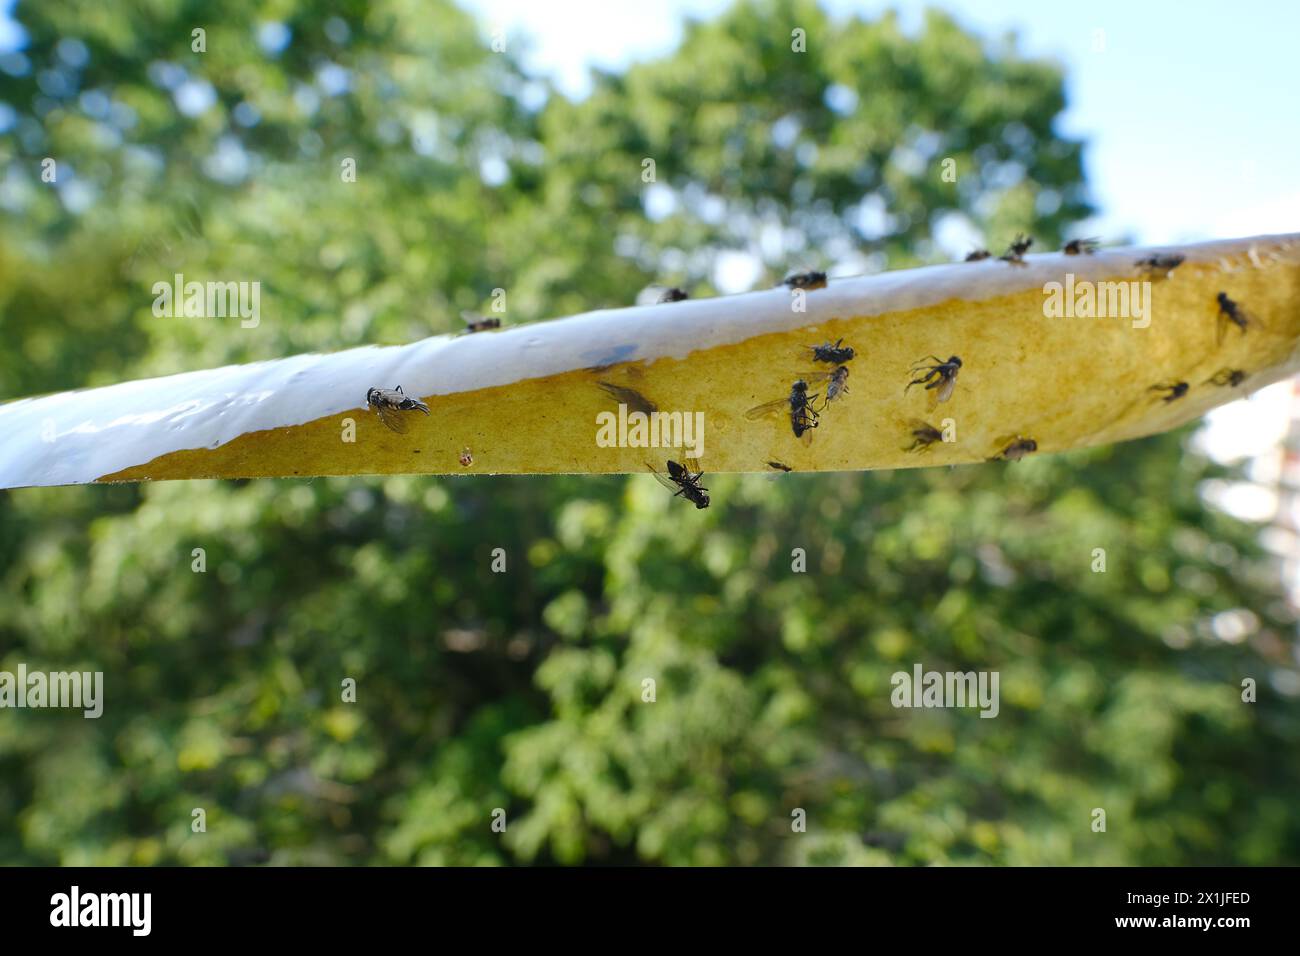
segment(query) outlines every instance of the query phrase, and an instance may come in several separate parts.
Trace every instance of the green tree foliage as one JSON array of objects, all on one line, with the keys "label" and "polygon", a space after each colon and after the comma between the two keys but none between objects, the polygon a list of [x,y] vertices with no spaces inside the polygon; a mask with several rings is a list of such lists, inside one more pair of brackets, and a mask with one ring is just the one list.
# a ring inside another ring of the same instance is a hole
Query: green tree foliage
[{"label": "green tree foliage", "polygon": [[[972,468],[855,475],[709,478],[715,506],[697,514],[646,478],[496,478],[203,482],[19,491],[0,495],[0,669],[104,670],[106,703],[99,721],[60,711],[0,711],[0,863],[73,863],[1294,863],[1300,861],[1297,748],[1292,619],[1252,528],[1206,508],[1199,490],[1218,471],[1185,444],[1186,432],[1113,448]],[[728,252],[757,255],[769,281],[795,265],[855,271],[941,259],[932,236],[946,216],[970,219],[997,245],[1022,229],[1049,245],[1088,211],[1078,144],[1052,131],[1064,101],[1060,73],[932,14],[914,37],[893,20],[833,20],[811,2],[742,3],[712,22],[691,23],[675,54],[595,79],[591,96],[571,103],[528,75],[460,10],[439,1],[260,2],[115,4],[72,0],[18,5],[28,45],[0,58],[0,395],[5,397],[446,331],[502,287],[513,323],[631,301],[647,282],[666,279],[707,295]],[[153,317],[150,288],[173,275],[263,282],[262,323]],[[892,708],[890,676],[919,663],[931,670],[998,670],[1001,714]],[[1242,703],[1240,681],[1259,681],[1259,702]],[[54,184],[39,178],[44,157],[59,164]],[[206,53],[191,50],[193,29],[206,29]],[[1093,808],[1107,811],[1106,833],[1093,832]],[[956,160],[955,184],[939,175],[943,158]]]}]

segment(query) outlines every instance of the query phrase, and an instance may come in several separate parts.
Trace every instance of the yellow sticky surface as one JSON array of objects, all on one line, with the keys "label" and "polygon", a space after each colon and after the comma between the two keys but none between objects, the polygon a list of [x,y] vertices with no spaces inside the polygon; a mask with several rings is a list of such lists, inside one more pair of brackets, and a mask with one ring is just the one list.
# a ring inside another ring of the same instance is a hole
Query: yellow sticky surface
[{"label": "yellow sticky surface", "polygon": [[[1010,295],[950,300],[931,307],[838,318],[667,359],[577,371],[450,395],[424,396],[431,414],[406,413],[410,431],[402,435],[386,429],[374,414],[358,410],[296,426],[246,434],[218,448],[178,451],[98,479],[104,481],[192,478],[424,473],[643,473],[647,464],[686,457],[682,448],[601,447],[597,441],[599,412],[617,412],[616,401],[598,382],[633,389],[663,412],[704,413],[704,468],[710,472],[767,471],[772,460],[798,471],[878,469],[979,462],[997,456],[1007,437],[1033,438],[1039,454],[1138,437],[1176,426],[1296,370],[1300,326],[1300,246],[1290,241],[1243,251],[1213,262],[1186,261],[1168,277],[1151,281],[1152,320],[1148,328],[1134,328],[1129,318],[1051,318],[1044,316],[1044,291],[1037,287]],[[752,406],[784,397],[800,373],[832,367],[814,363],[802,348],[841,337],[858,352],[849,364],[848,393],[825,410],[808,446],[794,437],[787,416],[749,422],[743,413]],[[918,387],[905,394],[910,367],[929,354],[963,359],[952,400],[936,406],[932,394]],[[1244,334],[1230,327],[1219,342],[1216,294],[1224,290],[1258,322]],[[935,445],[926,453],[903,451],[911,442],[907,422],[916,418],[949,432],[957,441]],[[1240,369],[1250,376],[1238,389],[1206,382],[1221,369]],[[1166,403],[1152,385],[1188,382],[1186,397]],[[1145,278],[1134,268],[1110,277],[1127,282]],[[1003,263],[984,263],[970,268],[1017,268]],[[1062,274],[1070,268],[1072,257],[1061,257]],[[473,464],[460,464],[467,448]]]}]

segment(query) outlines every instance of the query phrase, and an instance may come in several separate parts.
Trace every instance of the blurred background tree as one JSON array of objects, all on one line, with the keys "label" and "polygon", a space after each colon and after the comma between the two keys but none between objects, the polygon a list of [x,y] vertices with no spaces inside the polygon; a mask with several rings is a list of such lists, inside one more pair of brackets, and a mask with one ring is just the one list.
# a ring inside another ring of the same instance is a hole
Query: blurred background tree
[{"label": "blurred background tree", "polygon": [[[330,479],[23,490],[0,495],[0,668],[104,670],[105,715],[8,710],[0,714],[0,863],[817,863],[1180,864],[1300,862],[1300,713],[1269,681],[1292,671],[1295,622],[1253,528],[1206,507],[1198,488],[1220,471],[1187,446],[1187,431],[1122,446],[985,467],[875,474],[710,478],[714,508],[690,513],[647,478]],[[934,15],[911,37],[892,18],[831,20],[813,2],[748,2],[688,29],[672,56],[596,77],[591,97],[572,103],[527,73],[468,16],[447,2],[228,2],[217,21],[199,0],[121,6],[75,0],[17,5],[27,46],[0,56],[0,398],[447,331],[502,287],[512,324],[631,302],[648,282],[667,281],[706,295],[737,253],[759,264],[758,286],[797,266],[849,274],[938,260],[934,230],[954,215],[979,225],[994,248],[1022,229],[1049,247],[1090,212],[1077,143],[1053,133],[1064,99],[1061,73]],[[914,665],[1001,672],[1001,714],[891,708],[889,675]],[[153,318],[151,285],[175,274],[263,283],[263,322]],[[1260,681],[1259,703],[1240,702],[1244,677]],[[490,573],[492,549],[507,549],[508,572]],[[791,573],[791,549],[806,549],[808,573]],[[207,833],[190,832],[193,808],[207,810]],[[191,572],[192,549],[205,549],[207,573]],[[1107,810],[1107,832],[1091,830],[1093,807]],[[807,811],[808,833],[791,832],[794,809]],[[40,181],[43,158],[56,159],[57,181]],[[347,677],[357,680],[356,704],[339,699]],[[506,833],[491,832],[493,809],[507,811]],[[956,160],[956,184],[939,176],[943,158]]]}]

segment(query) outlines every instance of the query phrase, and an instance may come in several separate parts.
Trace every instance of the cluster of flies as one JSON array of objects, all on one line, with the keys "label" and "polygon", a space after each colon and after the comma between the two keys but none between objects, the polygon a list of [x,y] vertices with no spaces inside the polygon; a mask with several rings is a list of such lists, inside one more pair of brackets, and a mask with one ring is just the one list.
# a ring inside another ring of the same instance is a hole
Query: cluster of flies
[{"label": "cluster of flies", "polygon": [[[1216,343],[1221,345],[1225,334],[1234,327],[1244,336],[1250,328],[1260,328],[1263,324],[1223,291],[1216,294],[1215,303],[1217,307],[1216,322]],[[1191,386],[1187,381],[1157,383],[1147,390],[1157,393],[1157,400],[1166,404],[1172,403],[1187,395]],[[1220,369],[1203,383],[1220,387],[1237,388],[1246,380],[1247,374],[1243,369],[1225,368]],[[1181,262],[1183,257],[1175,257]]]},{"label": "cluster of flies", "polygon": [[[955,390],[958,374],[963,366],[961,357],[954,355],[945,360],[931,354],[912,366],[910,373],[918,376],[907,383],[904,392],[916,385],[935,392],[935,404],[947,402]],[[924,452],[943,439],[943,433],[937,428],[921,419],[912,419],[907,425],[912,443],[902,450],[910,452]],[[999,450],[990,460],[1018,461],[1039,448],[1036,440],[1016,435],[997,439],[996,446]]]},{"label": "cluster of flies", "polygon": [[[803,348],[809,361],[830,368],[800,373],[784,397],[748,409],[746,419],[756,420],[776,415],[787,417],[793,436],[807,446],[827,407],[847,393],[848,364],[856,355],[855,350],[841,339]],[[916,385],[933,394],[935,404],[950,401],[964,362],[955,354],[945,360],[931,354],[911,366],[904,394]],[[373,387],[367,391],[366,402],[387,428],[399,433],[407,432],[406,414],[417,411],[429,415],[427,404],[405,395],[400,385],[393,389]],[[705,473],[673,460],[666,461],[666,475],[647,461],[647,467],[660,483],[701,510],[710,506],[709,490],[700,483]],[[1217,340],[1220,344],[1227,330],[1234,327],[1243,334],[1261,323],[1223,291],[1217,294]],[[912,419],[907,424],[911,444],[902,450],[921,453],[943,439],[943,432],[921,419]],[[1164,279],[1186,260],[1181,254],[1154,254],[1138,260],[1134,266],[1152,278]],[[1018,461],[1039,448],[1036,440],[1017,435],[998,439],[999,452],[992,460]],[[814,271],[792,275],[781,283],[792,290],[811,291],[827,287],[826,273]],[[1182,398],[1191,390],[1187,381],[1162,382],[1148,388],[1166,405]],[[1033,239],[1019,233],[998,260],[1021,265]],[[1246,371],[1223,367],[1205,383],[1236,388],[1247,379]],[[1096,238],[1070,240],[1062,249],[1067,255],[1090,255],[1099,247]],[[469,333],[498,328],[501,320],[463,312]],[[688,293],[676,287],[665,290],[657,300],[661,303],[688,300]],[[602,381],[601,386],[621,400],[630,401],[624,391],[640,400],[639,394]],[[965,261],[979,261],[993,257],[986,249],[970,252]],[[770,469],[791,472],[789,465],[774,460],[766,462]],[[473,462],[468,448],[461,455],[462,466]],[[824,389],[813,393],[811,383],[820,383]]]},{"label": "cluster of flies", "polygon": [[[1033,244],[1033,238],[1022,234],[1017,234],[1004,253],[996,258],[1002,261],[1017,265],[1025,265],[1024,255]],[[1068,241],[1062,248],[1063,253],[1069,255],[1090,255],[1097,250],[1100,241],[1096,238],[1077,238]],[[966,262],[980,261],[992,258],[992,254],[986,249],[981,248],[972,251],[965,258]]]},{"label": "cluster of flies", "polygon": [[[847,393],[848,362],[856,355],[853,349],[843,345],[842,341],[807,347],[811,361],[834,366],[830,371],[821,370],[804,373],[793,384],[787,396],[750,409],[745,416],[752,420],[776,414],[788,414],[794,435],[806,443],[811,440],[811,430],[818,426],[820,413],[831,403]],[[708,507],[710,502],[707,488],[701,485],[702,470],[694,471],[686,464],[668,459],[665,474],[647,461],[647,467],[659,482],[700,509]],[[827,287],[826,273],[813,271],[792,275],[781,283],[792,290],[810,291]],[[660,304],[688,299],[688,293],[678,288],[668,288],[659,298]],[[823,382],[825,386],[824,392],[810,393],[809,381]],[[775,470],[790,472],[792,468],[778,461],[771,461],[767,464]],[[819,396],[823,400],[820,409],[815,406]]]},{"label": "cluster of flies", "polygon": [[[1259,327],[1260,323],[1224,292],[1219,292],[1217,296],[1216,343],[1221,345],[1226,332],[1234,326],[1244,335],[1251,326]],[[1137,260],[1134,265],[1147,277],[1158,280],[1168,278],[1185,260],[1185,256],[1175,253],[1157,253]],[[1158,383],[1147,390],[1157,394],[1157,400],[1169,404],[1182,398],[1190,391],[1190,384],[1184,381]],[[1233,388],[1240,386],[1247,379],[1247,373],[1240,369],[1222,368],[1204,383]],[[1033,239],[1023,235],[1017,235],[1004,254],[998,259],[1014,264],[1024,264],[1024,253],[1032,246]],[[1098,247],[1098,240],[1094,238],[1081,238],[1068,241],[1062,251],[1069,255],[1091,255]],[[991,253],[984,249],[977,249],[966,256],[966,261],[980,261],[991,257]],[[925,426],[926,430],[916,435],[925,444],[932,443],[935,430]]]},{"label": "cluster of flies", "polygon": [[[840,341],[807,347],[812,362],[834,366],[830,369],[803,373],[793,384],[787,396],[751,409],[745,415],[751,420],[779,414],[788,415],[794,436],[808,443],[811,439],[811,431],[819,425],[819,414],[848,391],[847,382],[849,371],[846,363],[854,358],[855,351]],[[686,464],[668,459],[665,474],[647,461],[646,466],[659,482],[700,509],[708,507],[710,502],[707,488],[701,485],[702,470],[694,471]],[[826,287],[828,280],[825,272],[812,271],[791,275],[781,284],[792,290],[812,291]],[[665,290],[658,299],[660,303],[680,301],[688,298],[688,293],[676,287]],[[793,469],[778,461],[769,461],[768,467],[787,473]],[[824,392],[810,392],[809,381],[824,383]],[[821,408],[817,407],[817,398],[822,398]]]},{"label": "cluster of flies", "polygon": [[[778,287],[783,286],[792,289],[799,289],[809,291],[825,288],[828,282],[827,273],[820,271],[809,271],[792,275],[783,280]],[[657,299],[657,304],[661,304],[682,301],[689,299],[691,294],[679,287],[670,287],[663,290]]]},{"label": "cluster of flies", "polygon": [[[751,408],[746,413],[746,419],[754,420],[775,415],[788,415],[793,435],[806,445],[811,443],[813,429],[818,427],[821,415],[831,404],[847,394],[848,362],[855,357],[855,350],[850,346],[845,346],[842,338],[835,342],[805,347],[806,358],[819,365],[830,365],[830,370],[822,369],[800,373],[784,397]],[[824,385],[824,391],[812,392],[810,382]],[[821,397],[821,406],[816,405]]]},{"label": "cluster of flies", "polygon": [[[1018,233],[1004,253],[996,258],[1002,261],[1017,265],[1025,264],[1024,255],[1033,244],[1033,238]],[[971,251],[965,258],[966,262],[982,261],[993,257],[992,253],[986,249],[982,248]],[[1084,248],[1083,244],[1092,240],[1077,240],[1070,244],[1074,249],[1067,248],[1067,252],[1074,254],[1085,251],[1092,251]]]}]

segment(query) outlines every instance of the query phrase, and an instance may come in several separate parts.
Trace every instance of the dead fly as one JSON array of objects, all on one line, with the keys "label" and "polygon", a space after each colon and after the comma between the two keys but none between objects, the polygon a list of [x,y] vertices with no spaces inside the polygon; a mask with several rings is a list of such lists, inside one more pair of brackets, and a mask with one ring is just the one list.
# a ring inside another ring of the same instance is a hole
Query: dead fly
[{"label": "dead fly", "polygon": [[[923,384],[926,390],[938,389],[937,398],[939,402],[947,402],[954,390],[958,373],[962,366],[962,360],[954,354],[945,363],[936,356],[931,355],[915,364],[910,371],[915,372],[924,370],[925,374],[909,382],[905,389],[905,394],[913,385]],[[928,365],[924,364],[927,359],[933,359],[938,364]]]},{"label": "dead fly", "polygon": [[625,405],[632,411],[637,411],[649,415],[658,411],[657,405],[635,390],[600,380],[597,384],[620,404]]},{"label": "dead fly", "polygon": [[1162,383],[1149,387],[1148,391],[1159,391],[1168,393],[1159,399],[1165,403],[1171,403],[1185,396],[1189,389],[1189,384],[1184,381],[1180,381],[1173,384],[1166,384]]},{"label": "dead fly", "polygon": [[470,467],[473,463],[473,457],[471,449],[468,447],[463,448],[458,457],[459,462],[462,467]]},{"label": "dead fly", "polygon": [[1166,278],[1171,272],[1185,261],[1185,256],[1177,254],[1162,255],[1158,253],[1138,260],[1134,264],[1147,275],[1156,278]]},{"label": "dead fly", "polygon": [[709,507],[710,501],[707,489],[699,484],[699,479],[705,474],[702,470],[693,474],[689,468],[675,461],[667,460],[666,465],[669,475],[666,477],[647,462],[647,467],[659,482],[674,492],[674,496],[681,496],[692,502],[698,510]]},{"label": "dead fly", "polygon": [[1096,238],[1076,238],[1067,242],[1063,248],[1063,252],[1068,255],[1092,254],[1097,248],[1100,241]]},{"label": "dead fly", "polygon": [[657,302],[660,304],[685,300],[689,299],[689,294],[685,291],[677,287],[673,287],[665,290],[658,298]]},{"label": "dead fly", "polygon": [[942,441],[944,433],[920,419],[913,419],[906,423],[914,443],[902,450],[909,452],[921,452],[928,451],[933,444]]},{"label": "dead fly", "polygon": [[1230,323],[1239,328],[1242,334],[1246,334],[1248,327],[1252,325],[1258,327],[1260,323],[1224,292],[1219,292],[1216,297],[1219,309],[1216,330],[1216,342],[1220,344]]},{"label": "dead fly", "polygon": [[401,412],[417,410],[429,415],[429,407],[420,400],[406,397],[400,384],[396,389],[370,388],[365,395],[368,407],[373,408],[382,422],[391,430],[398,433],[406,433],[408,426]]},{"label": "dead fly", "polygon": [[1224,368],[1215,373],[1216,374],[1206,381],[1207,384],[1214,384],[1221,387],[1230,387],[1234,388],[1239,386],[1244,382],[1247,377],[1247,373],[1239,369],[1230,369]]},{"label": "dead fly", "polygon": [[1038,443],[1033,439],[1017,437],[999,439],[998,443],[1001,449],[993,460],[1019,461],[1028,455],[1038,450]]},{"label": "dead fly", "polygon": [[1032,246],[1033,239],[1022,234],[1018,234],[1010,245],[1006,253],[999,257],[1000,260],[1015,264],[1024,264],[1023,254]]},{"label": "dead fly", "polygon": [[981,248],[982,249],[977,249],[967,254],[964,261],[968,262],[981,261],[990,258],[991,254],[988,250]]},{"label": "dead fly", "polygon": [[470,311],[464,311],[460,314],[467,327],[467,331],[471,333],[500,328],[501,323],[500,318],[492,317],[485,317],[478,313]]},{"label": "dead fly", "polygon": [[780,283],[793,290],[800,289],[808,291],[825,288],[827,284],[827,276],[825,272],[817,271],[811,271],[791,275]]},{"label": "dead fly", "polygon": [[794,382],[788,397],[759,405],[746,411],[746,419],[755,420],[781,412],[788,412],[792,429],[796,438],[800,438],[805,445],[810,444],[812,436],[810,431],[818,426],[818,414],[812,406],[812,402],[819,396],[815,393],[809,396],[807,382],[801,379]]},{"label": "dead fly", "polygon": [[839,338],[834,344],[827,342],[817,346],[805,347],[807,351],[811,351],[813,361],[837,365],[842,365],[855,357],[855,351],[852,347],[842,346],[843,338]]},{"label": "dead fly", "polygon": [[771,460],[766,463],[769,468],[783,472],[790,473],[793,469],[789,466],[778,461]]},{"label": "dead fly", "polygon": [[826,385],[822,407],[818,410],[823,412],[829,404],[848,392],[847,381],[849,370],[847,366],[841,365],[829,372],[820,371],[801,373],[802,378],[812,381],[824,381]]}]

